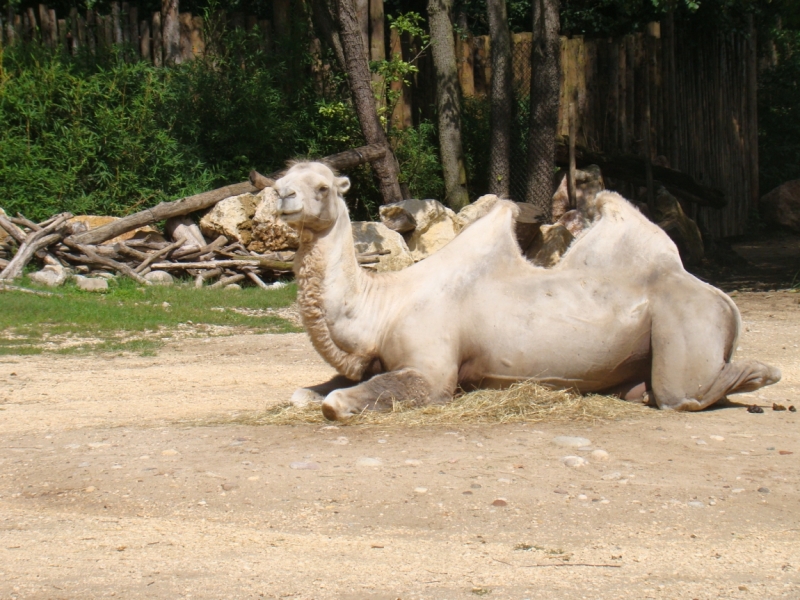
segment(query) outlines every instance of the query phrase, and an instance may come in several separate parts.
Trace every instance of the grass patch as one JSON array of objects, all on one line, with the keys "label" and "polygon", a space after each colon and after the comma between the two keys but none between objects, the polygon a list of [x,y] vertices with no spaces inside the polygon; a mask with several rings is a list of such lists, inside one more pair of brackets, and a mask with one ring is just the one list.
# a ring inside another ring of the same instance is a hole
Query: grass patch
[{"label": "grass patch", "polygon": [[[388,425],[412,427],[416,426],[503,423],[575,421],[599,422],[647,416],[657,416],[665,413],[641,405],[624,401],[612,396],[592,395],[583,396],[569,391],[548,389],[534,382],[521,382],[505,390],[480,390],[460,395],[447,404],[417,407],[402,403],[396,403],[391,411],[381,412],[367,410],[343,423],[347,425]],[[319,406],[311,405],[299,408],[286,403],[259,413],[239,416],[224,422],[248,425],[278,425],[327,423]]]},{"label": "grass patch", "polygon": [[[106,294],[84,292],[69,284],[46,297],[11,291],[0,292],[0,354],[37,354],[43,352],[73,353],[90,352],[133,352],[151,354],[168,339],[200,335],[220,335],[246,331],[261,333],[281,333],[301,331],[299,327],[278,315],[293,303],[296,296],[296,288],[293,284],[281,289],[267,291],[254,288],[238,290],[196,289],[190,284],[142,287],[127,279],[113,280]],[[38,289],[26,280],[25,287]]]}]

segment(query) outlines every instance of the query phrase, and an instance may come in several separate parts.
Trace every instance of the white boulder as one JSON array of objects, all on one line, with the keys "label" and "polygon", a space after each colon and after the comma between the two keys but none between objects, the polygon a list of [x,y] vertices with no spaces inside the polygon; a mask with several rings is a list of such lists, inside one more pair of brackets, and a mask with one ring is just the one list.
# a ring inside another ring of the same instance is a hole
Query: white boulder
[{"label": "white boulder", "polygon": [[389,229],[383,223],[369,222],[352,222],[352,228],[356,253],[363,254],[379,253],[378,260],[375,270],[380,272],[401,270],[413,264],[414,260],[402,235]]},{"label": "white boulder", "polygon": [[174,279],[172,275],[168,272],[159,270],[154,270],[156,271],[151,271],[144,275],[144,279],[150,282],[155,285],[170,286],[174,284]]},{"label": "white boulder", "polygon": [[165,233],[169,239],[176,241],[181,238],[185,238],[187,240],[182,247],[183,249],[204,247],[207,243],[198,225],[187,215],[172,217],[166,221],[164,229]]},{"label": "white boulder", "polygon": [[266,188],[257,195],[259,201],[252,219],[252,239],[248,246],[249,250],[260,253],[273,251],[292,250],[297,249],[299,245],[299,237],[297,231],[287,225],[279,218],[277,209],[278,201],[278,193],[272,188]]},{"label": "white boulder", "polygon": [[109,286],[107,280],[100,278],[93,278],[76,275],[74,278],[76,285],[81,290],[89,292],[104,292],[108,290]]},{"label": "white boulder", "polygon": [[384,206],[380,208],[381,219],[383,223],[399,220],[401,213],[406,212],[406,221],[416,223],[415,228],[404,235],[409,250],[415,262],[420,261],[440,249],[455,237],[461,228],[456,214],[436,200],[416,200],[412,199]]},{"label": "white boulder", "polygon": [[229,241],[237,241],[246,246],[252,241],[252,220],[259,202],[258,195],[246,193],[226,198],[217,203],[209,212],[204,215],[199,224],[202,234],[209,239],[214,239],[221,235],[226,236]]},{"label": "white boulder", "polygon": [[50,287],[58,287],[64,284],[70,275],[70,271],[59,264],[47,264],[42,270],[30,274],[29,279],[38,284]]}]

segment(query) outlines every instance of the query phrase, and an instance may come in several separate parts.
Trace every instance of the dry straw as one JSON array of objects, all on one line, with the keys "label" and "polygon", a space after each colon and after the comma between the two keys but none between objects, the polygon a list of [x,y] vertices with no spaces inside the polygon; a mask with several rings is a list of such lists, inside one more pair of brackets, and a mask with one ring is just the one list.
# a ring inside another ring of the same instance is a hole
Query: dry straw
[{"label": "dry straw", "polygon": [[[416,407],[397,402],[391,411],[382,412],[367,410],[349,420],[347,424],[416,426],[476,423],[508,423],[554,421],[605,421],[657,415],[661,412],[641,405],[623,401],[616,397],[597,395],[582,396],[573,392],[552,390],[532,382],[521,382],[505,390],[480,390],[460,395],[447,404]],[[260,425],[283,425],[326,422],[318,405],[310,405],[301,408],[285,404],[265,410],[266,412],[237,417],[236,421],[243,424]]]}]

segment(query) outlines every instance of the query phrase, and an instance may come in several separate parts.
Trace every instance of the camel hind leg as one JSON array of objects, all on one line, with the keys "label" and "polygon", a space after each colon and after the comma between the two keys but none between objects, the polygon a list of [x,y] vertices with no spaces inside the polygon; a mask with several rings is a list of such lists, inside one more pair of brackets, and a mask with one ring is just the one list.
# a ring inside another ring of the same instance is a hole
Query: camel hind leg
[{"label": "camel hind leg", "polygon": [[778,369],[754,360],[731,362],[739,330],[738,310],[731,300],[719,291],[696,280],[674,277],[665,279],[663,287],[653,303],[651,334],[652,364],[651,380],[654,399],[660,408],[684,411],[697,411],[708,407],[729,394],[752,391],[777,382],[782,377]]}]

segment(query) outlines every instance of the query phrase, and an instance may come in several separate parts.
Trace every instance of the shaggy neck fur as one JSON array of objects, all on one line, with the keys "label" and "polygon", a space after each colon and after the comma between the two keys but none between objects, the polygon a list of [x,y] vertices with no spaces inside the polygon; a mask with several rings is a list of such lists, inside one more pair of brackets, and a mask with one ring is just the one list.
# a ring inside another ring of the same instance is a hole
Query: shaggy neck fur
[{"label": "shaggy neck fur", "polygon": [[[352,310],[366,286],[367,275],[358,264],[353,243],[351,226],[344,201],[340,198],[340,214],[335,224],[327,231],[320,233],[304,230],[301,235],[301,244],[295,259],[295,273],[298,286],[298,302],[303,322],[314,347],[324,359],[340,373],[351,380],[360,380],[373,358],[354,351],[346,351],[334,341],[330,326],[339,319],[351,317]],[[338,308],[337,314],[330,313]]]}]

